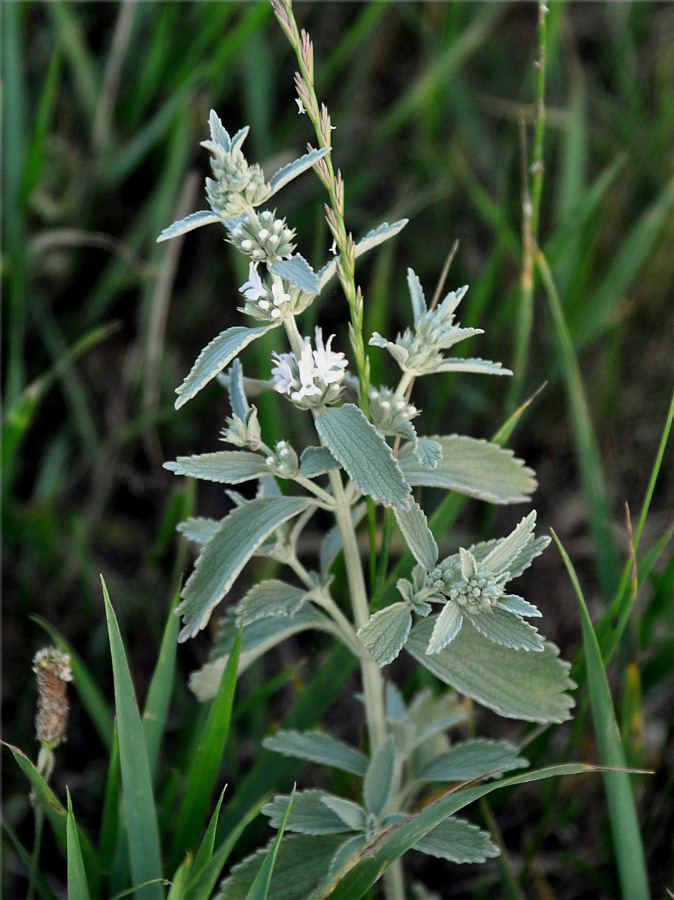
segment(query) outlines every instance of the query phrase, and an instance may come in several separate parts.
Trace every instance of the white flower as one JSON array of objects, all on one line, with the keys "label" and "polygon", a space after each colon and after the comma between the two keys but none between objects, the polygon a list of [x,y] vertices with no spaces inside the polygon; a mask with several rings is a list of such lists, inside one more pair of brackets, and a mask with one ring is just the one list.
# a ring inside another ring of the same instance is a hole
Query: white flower
[{"label": "white flower", "polygon": [[272,286],[273,304],[278,307],[290,302],[291,298],[289,293],[284,290],[282,282],[279,280],[275,280]]},{"label": "white flower", "polygon": [[335,353],[331,348],[332,335],[324,345],[321,328],[316,327],[315,332],[316,350],[312,349],[310,337],[305,337],[299,359],[294,353],[282,354],[274,353],[273,358],[276,364],[272,370],[275,391],[287,394],[294,403],[303,409],[334,402],[339,398],[344,371],[348,365],[343,353]]},{"label": "white flower", "polygon": [[267,290],[262,282],[257,270],[257,265],[251,262],[249,265],[249,276],[247,281],[238,289],[250,302],[255,302],[267,296]]},{"label": "white flower", "polygon": [[306,114],[306,110],[301,99],[299,97],[294,100],[297,104],[298,108],[298,114]]}]

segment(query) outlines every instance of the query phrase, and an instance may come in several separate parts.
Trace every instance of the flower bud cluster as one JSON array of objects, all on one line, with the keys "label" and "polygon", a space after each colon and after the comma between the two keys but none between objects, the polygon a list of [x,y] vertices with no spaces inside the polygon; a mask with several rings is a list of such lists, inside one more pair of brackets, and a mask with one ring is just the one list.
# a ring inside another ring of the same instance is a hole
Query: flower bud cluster
[{"label": "flower bud cluster", "polygon": [[291,478],[297,475],[299,471],[299,460],[297,454],[288,442],[283,440],[276,443],[273,454],[269,455],[266,460],[266,464],[270,469],[274,475],[285,478]]},{"label": "flower bud cluster", "polygon": [[276,262],[283,258],[290,258],[296,245],[292,243],[296,231],[287,227],[285,219],[275,219],[275,211],[265,210],[252,219],[246,214],[242,215],[229,233],[229,240],[236,248],[256,262],[262,261],[268,264]]},{"label": "flower bud cluster", "polygon": [[451,558],[444,562],[450,564],[443,567],[443,563],[436,567],[427,577],[427,585],[440,592],[463,609],[479,611],[492,608],[504,594],[504,587],[510,576],[508,572],[495,575],[477,562],[471,554],[464,550],[462,556],[470,557],[468,564],[462,567],[462,573],[459,577]]},{"label": "flower bud cluster", "polygon": [[278,275],[272,275],[272,282],[269,286],[263,281],[258,272],[257,263],[249,263],[249,280],[238,288],[246,301],[241,311],[259,320],[267,322],[274,322],[289,314],[296,315],[303,311],[311,302],[314,296],[281,279]]},{"label": "flower bud cluster", "polygon": [[206,178],[206,193],[212,210],[224,220],[234,219],[248,208],[257,206],[265,202],[271,194],[271,186],[265,180],[263,171],[258,164],[249,164],[240,149],[243,138],[237,141],[235,137],[228,147],[219,141],[209,140],[200,144],[212,153],[211,166],[214,178]]},{"label": "flower bud cluster", "polygon": [[372,421],[379,432],[385,435],[395,435],[401,433],[401,427],[404,422],[409,422],[420,413],[415,406],[396,396],[394,391],[388,388],[382,387],[378,389],[371,387],[368,393],[370,404],[370,410]]},{"label": "flower bud cluster", "polygon": [[274,353],[273,358],[277,365],[272,370],[273,387],[277,392],[288,395],[295,405],[303,409],[313,408],[336,402],[340,397],[345,370],[348,364],[343,353],[336,353],[331,349],[332,335],[324,345],[321,327],[316,327],[315,332],[316,349],[312,349],[310,337],[304,337],[302,350],[299,358],[293,353],[282,354]]},{"label": "flower bud cluster", "polygon": [[221,433],[222,440],[235,446],[246,447],[256,452],[263,445],[260,426],[256,407],[252,406],[247,411],[244,420],[235,414],[226,420],[226,426]]}]

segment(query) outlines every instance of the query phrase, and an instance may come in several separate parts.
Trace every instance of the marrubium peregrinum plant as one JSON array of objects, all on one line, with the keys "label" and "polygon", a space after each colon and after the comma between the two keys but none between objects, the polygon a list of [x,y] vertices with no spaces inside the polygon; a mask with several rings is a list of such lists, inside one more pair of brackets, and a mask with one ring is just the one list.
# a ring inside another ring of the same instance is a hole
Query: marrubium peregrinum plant
[{"label": "marrubium peregrinum plant", "polygon": [[[363,711],[367,738],[360,748],[319,731],[278,730],[264,745],[281,754],[341,769],[363,780],[360,793],[346,798],[319,789],[296,792],[286,821],[270,895],[288,900],[329,895],[355,897],[366,860],[379,859],[377,871],[363,876],[371,884],[382,872],[388,900],[407,897],[400,855],[410,848],[457,863],[483,861],[499,852],[487,833],[452,814],[478,795],[467,791],[427,804],[430,791],[470,781],[483,796],[506,771],[528,765],[512,743],[482,739],[451,742],[450,731],[467,713],[454,690],[506,717],[541,723],[564,722],[573,706],[568,667],[530,621],[541,616],[535,604],[517,594],[517,579],[550,540],[535,534],[536,514],[530,511],[509,534],[442,556],[414,489],[429,486],[498,504],[525,503],[537,485],[532,470],[497,444],[457,434],[422,436],[413,422],[420,413],[410,398],[416,378],[446,372],[510,375],[498,362],[452,355],[453,346],[482,332],[458,325],[457,312],[467,287],[451,291],[436,305],[428,304],[421,282],[411,267],[407,276],[411,306],[408,326],[400,335],[371,335],[369,345],[392,356],[390,384],[371,386],[362,322],[363,297],[353,278],[356,258],[399,232],[407,222],[385,223],[355,243],[344,226],[344,184],[331,159],[329,115],[316,99],[313,84],[313,50],[307,34],[298,32],[289,3],[274,3],[275,13],[298,55],[298,105],[315,126],[319,146],[269,177],[244,155],[245,126],[231,136],[214,111],[209,120],[212,177],[205,181],[209,206],[164,230],[161,241],[212,222],[248,260],[248,278],[237,290],[243,322],[218,334],[202,351],[178,391],[177,409],[217,376],[227,388],[231,409],[220,438],[233,448],[181,458],[165,466],[177,474],[233,486],[254,481],[254,498],[229,488],[234,507],[222,520],[191,518],[179,530],[201,548],[177,610],[182,618],[181,642],[205,628],[219,603],[236,596],[224,614],[210,660],[190,681],[200,700],[213,697],[239,628],[243,627],[240,671],[291,635],[314,630],[329,634],[358,658],[363,700],[354,699],[354,710]],[[288,182],[313,168],[330,193],[326,216],[337,252],[316,272],[296,249],[294,229],[274,209],[274,197]],[[409,578],[398,578],[396,600],[375,610],[368,589],[356,534],[369,504],[381,516],[392,516],[415,563]],[[301,316],[336,275],[348,301],[355,370],[350,371],[346,353],[319,326],[306,335]],[[277,394],[279,422],[291,415],[311,418],[315,439],[309,447],[266,442],[253,400],[262,389]],[[407,699],[384,675],[384,669],[404,651],[437,677],[441,688],[436,697],[427,691]],[[265,372],[245,373],[240,357],[250,344],[274,329],[280,340]],[[276,561],[279,574],[236,597],[237,578],[253,556]],[[220,898],[244,898],[261,862],[255,855],[236,867],[221,887]],[[323,537],[318,559],[301,559],[300,539],[319,511],[334,522]],[[337,603],[330,569],[341,553],[348,578],[348,603]],[[290,798],[278,795],[262,809],[274,828],[282,825]]]}]

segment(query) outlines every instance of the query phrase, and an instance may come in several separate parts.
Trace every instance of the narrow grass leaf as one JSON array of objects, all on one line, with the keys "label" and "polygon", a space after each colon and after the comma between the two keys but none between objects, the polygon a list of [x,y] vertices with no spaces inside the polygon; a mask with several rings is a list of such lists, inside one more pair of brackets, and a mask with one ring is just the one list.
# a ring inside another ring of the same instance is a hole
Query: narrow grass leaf
[{"label": "narrow grass leaf", "polygon": [[120,798],[119,769],[119,744],[116,730],[115,730],[110,753],[101,820],[99,839],[99,849],[101,861],[101,866],[104,871],[109,871],[113,861],[119,839],[119,820]]},{"label": "narrow grass leaf", "polygon": [[585,388],[559,296],[551,272],[543,254],[539,251],[536,255],[536,262],[545,289],[559,353],[572,421],[576,454],[587,504],[598,574],[605,596],[612,596],[617,586],[616,574],[619,569],[612,531],[610,525],[610,510],[606,485],[598,446],[590,415]]},{"label": "narrow grass leaf", "polygon": [[205,868],[212,858],[214,847],[218,820],[227,787],[225,786],[222,790],[210,819],[202,840],[194,857],[194,864],[190,878],[190,883],[194,882],[197,875]]},{"label": "narrow grass leaf", "polygon": [[113,740],[113,713],[95,679],[89,673],[82,660],[58,630],[45,620],[38,616],[32,616],[33,620],[48,633],[56,645],[70,656],[71,666],[73,677],[73,686],[97,733],[107,751],[110,752]]},{"label": "narrow grass leaf", "polygon": [[[63,854],[67,856],[67,812],[58,798],[26,755],[19,748],[4,742],[1,743],[9,749],[17,763],[29,781],[37,797],[42,804],[57,843]],[[84,834],[80,830],[79,835],[80,850],[87,870],[92,877],[99,870],[99,863],[97,854]]]},{"label": "narrow grass leaf", "polygon": [[[213,895],[213,891],[230,854],[237,843],[243,831],[259,814],[262,803],[261,800],[244,813],[241,817],[232,827],[227,836],[215,850],[203,868],[199,868],[196,861],[193,870],[193,875],[185,895],[185,900],[209,900]],[[212,826],[217,829],[219,804],[209,824],[209,831]]]},{"label": "narrow grass leaf", "polygon": [[289,798],[285,815],[273,844],[264,861],[251,887],[246,896],[246,900],[266,900],[268,893],[274,866],[285,828],[293,803],[295,791],[293,791]]},{"label": "narrow grass leaf", "polygon": [[136,885],[145,885],[136,889],[137,896],[143,900],[161,900],[165,894],[160,884],[148,884],[162,877],[161,858],[158,826],[152,789],[152,783],[139,711],[118,624],[105,583],[101,578],[102,582],[113,669],[115,700],[124,804],[124,820],[127,834],[131,874]]},{"label": "narrow grass leaf", "polygon": [[179,813],[171,853],[172,864],[177,865],[178,860],[188,851],[195,849],[205,823],[208,806],[224,751],[232,709],[241,645],[241,633],[240,629],[224,670],[218,693],[213,702],[206,725],[195,755],[191,760],[184,800]]},{"label": "narrow grass leaf", "polygon": [[77,827],[73,811],[69,789],[67,795],[67,815],[66,826],[67,848],[67,888],[69,900],[90,900],[89,888],[80,846]]},{"label": "narrow grass leaf", "polygon": [[[13,829],[9,826],[7,822],[3,820],[2,825],[3,830],[8,837],[15,851],[26,871],[30,871],[33,860],[33,854],[21,843]],[[49,883],[44,875],[38,869],[34,874],[34,882],[36,886],[40,900],[60,900],[60,895],[58,895]],[[9,863],[10,857],[5,848],[4,855],[6,868]]]},{"label": "narrow grass leaf", "polygon": [[173,598],[163,635],[158,658],[153,673],[148,692],[142,719],[143,732],[151,778],[155,778],[160,745],[164,729],[174,681],[179,620],[175,613],[179,601],[180,587],[178,587]]},{"label": "narrow grass leaf", "polygon": [[[605,771],[603,775],[607,797],[616,861],[624,900],[638,898],[646,900],[650,896],[643,847],[629,775],[626,771]],[[618,769],[625,769],[625,757],[615,716],[607,678],[597,639],[573,565],[561,543],[553,531],[553,536],[575,589],[579,603],[591,706],[601,761],[603,765]]]}]

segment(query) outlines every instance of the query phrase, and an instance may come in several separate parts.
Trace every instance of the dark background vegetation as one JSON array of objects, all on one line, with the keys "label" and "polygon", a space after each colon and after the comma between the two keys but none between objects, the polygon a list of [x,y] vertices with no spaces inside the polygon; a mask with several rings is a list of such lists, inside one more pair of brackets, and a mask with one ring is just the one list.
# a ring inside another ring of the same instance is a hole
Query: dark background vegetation
[{"label": "dark background vegetation", "polygon": [[[177,455],[215,450],[228,408],[223,390],[214,384],[176,413],[173,394],[202,346],[218,332],[239,321],[237,288],[247,274],[214,225],[187,236],[182,246],[153,242],[162,227],[203,204],[208,111],[214,107],[230,132],[251,125],[245,151],[270,174],[314,138],[293,102],[294,58],[265,3],[28,3],[6,4],[3,13],[3,373],[5,418],[3,450],[3,737],[36,757],[31,658],[47,637],[31,617],[41,616],[65,635],[110,697],[110,668],[99,576],[103,572],[129,647],[138,693],[143,698],[177,579],[175,526],[188,507],[190,489],[160,466]],[[674,144],[674,6],[669,3],[552,3],[548,24],[545,167],[540,236],[556,280],[588,399],[600,466],[585,454],[571,425],[569,389],[545,295],[537,289],[528,364],[515,397],[506,379],[436,376],[417,385],[422,431],[491,436],[515,406],[545,382],[509,443],[537,471],[540,530],[555,529],[577,567],[594,618],[605,609],[628,553],[624,503],[637,519],[664,424],[672,385],[672,148]],[[430,297],[452,242],[461,241],[447,286],[471,285],[459,311],[461,324],[485,328],[468,352],[512,364],[519,298],[522,147],[519,122],[526,121],[530,155],[535,92],[536,8],[534,3],[374,3],[298,3],[295,14],[314,39],[318,91],[335,124],[333,159],[346,181],[347,223],[357,237],[384,220],[411,219],[402,235],[360,264],[358,275],[366,300],[366,330],[392,335],[411,320],[405,270],[412,265]],[[657,772],[635,780],[653,896],[662,897],[672,884],[672,555],[666,547],[651,578],[641,585],[634,617],[609,673],[631,763]],[[591,775],[553,787],[530,786],[495,806],[515,876],[529,897],[616,897],[618,892],[601,780]],[[61,797],[69,785],[80,820],[96,830],[107,763],[100,743],[74,695],[68,742],[59,752],[53,785]],[[552,549],[533,567],[523,589],[544,610],[543,630],[571,660],[581,643],[577,602],[556,550]],[[295,703],[293,683],[238,713],[222,776],[232,784],[254,757],[259,739]],[[308,173],[279,196],[278,208],[297,229],[299,250],[318,267],[332,242],[321,216],[322,185]],[[480,867],[428,866],[425,876],[441,896],[498,896],[502,886],[499,862]],[[186,687],[179,684],[168,736],[166,785],[180,781],[198,711]],[[504,534],[523,512],[469,503],[448,546],[488,533]],[[256,668],[241,685],[242,700],[265,696],[264,683],[281,665],[302,666],[301,679],[310,680],[312,647],[299,641]],[[30,847],[32,828],[25,782],[9,758],[4,761],[4,818]],[[671,454],[658,483],[640,549],[648,552],[672,524]],[[345,349],[346,303],[333,288],[301,323],[308,334],[315,314]],[[608,501],[605,547],[598,547],[589,529],[587,478],[604,480]],[[205,634],[179,648],[179,666],[185,676],[206,659],[210,638]],[[199,485],[195,505],[200,514],[221,516],[228,508],[218,487]],[[22,896],[22,865],[6,846],[4,896]],[[522,727],[477,712],[478,731],[520,739]],[[574,759],[597,761],[589,719],[569,752]],[[271,400],[260,404],[269,441],[288,436]],[[266,376],[273,342],[243,356],[246,370]],[[550,763],[567,753],[571,730],[565,726],[539,754]],[[373,350],[374,383],[391,374],[388,358]],[[353,715],[347,703],[330,715],[338,732]]]}]

